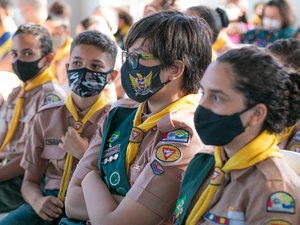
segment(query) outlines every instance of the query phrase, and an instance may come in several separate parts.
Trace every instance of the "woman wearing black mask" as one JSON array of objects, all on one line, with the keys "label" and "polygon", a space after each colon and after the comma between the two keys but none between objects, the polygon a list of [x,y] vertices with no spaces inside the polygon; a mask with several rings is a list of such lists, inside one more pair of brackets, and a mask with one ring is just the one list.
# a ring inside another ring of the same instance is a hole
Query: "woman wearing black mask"
[{"label": "woman wearing black mask", "polygon": [[[300,224],[298,204],[300,203],[300,179],[284,159],[279,151],[275,134],[292,125],[299,119],[300,103],[299,91],[300,83],[300,78],[298,74],[288,74],[268,55],[255,48],[244,48],[227,52],[209,66],[201,82],[203,96],[196,111],[194,119],[197,132],[204,143],[216,146],[214,157],[207,155],[198,155],[192,160],[186,173],[174,216],[176,224],[267,224]],[[199,165],[204,159],[208,169],[203,169],[203,162],[199,168]]]},{"label": "woman wearing black mask", "polygon": [[5,123],[1,124],[0,135],[0,150],[1,154],[0,177],[0,212],[6,212],[16,208],[23,202],[20,192],[20,186],[24,170],[19,166],[27,138],[32,124],[33,118],[41,106],[47,103],[61,101],[65,95],[61,89],[57,86],[53,80],[53,76],[49,70],[49,66],[53,58],[51,37],[45,28],[38,25],[21,25],[13,36],[13,41],[11,51],[12,59],[12,64],[15,72],[21,81],[21,85],[13,90],[8,97],[7,101],[3,108]]}]

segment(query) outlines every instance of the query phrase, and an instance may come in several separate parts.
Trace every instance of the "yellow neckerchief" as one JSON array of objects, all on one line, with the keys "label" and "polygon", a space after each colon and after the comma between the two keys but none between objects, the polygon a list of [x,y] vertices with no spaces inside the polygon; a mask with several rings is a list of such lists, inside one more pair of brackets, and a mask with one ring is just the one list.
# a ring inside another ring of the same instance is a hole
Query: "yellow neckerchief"
[{"label": "yellow neckerchief", "polygon": [[[104,108],[109,102],[109,100],[104,96],[106,95],[102,94],[101,95],[88,111],[82,120],[79,117],[76,109],[71,96],[70,94],[67,99],[65,104],[67,108],[71,113],[76,122],[75,124],[75,128],[78,133],[81,134],[84,126],[89,119],[98,111]],[[73,163],[73,158],[72,154],[68,153],[67,154],[66,161],[65,163],[64,170],[60,186],[58,197],[61,201],[64,201],[65,195],[70,178],[71,171]]]},{"label": "yellow neckerchief", "polygon": [[199,94],[190,94],[174,102],[165,108],[161,111],[153,115],[148,118],[142,123],[141,118],[142,120],[142,111],[144,104],[140,104],[139,106],[133,122],[133,126],[130,137],[129,143],[127,147],[126,156],[126,170],[128,175],[130,165],[136,156],[138,152],[139,146],[142,141],[144,134],[157,125],[157,122],[167,114],[174,110],[178,111],[192,108],[196,108],[200,99],[201,95]]},{"label": "yellow neckerchief", "polygon": [[221,153],[222,149],[221,147],[216,147],[214,155],[215,157],[215,169],[211,179],[210,183],[202,193],[200,197],[197,202],[193,208],[186,221],[186,225],[195,225],[203,216],[208,208],[210,203],[214,196],[219,186],[222,182],[225,174],[230,172],[234,170],[242,170],[257,164],[262,161],[270,157],[282,157],[277,146],[276,136],[266,131],[263,132],[243,148],[234,155],[223,165]]},{"label": "yellow neckerchief", "polygon": [[23,83],[18,98],[15,108],[11,123],[7,132],[4,140],[0,148],[0,152],[2,152],[6,146],[11,140],[16,130],[23,107],[25,100],[25,92],[29,91],[50,81],[53,80],[53,76],[51,73],[51,69],[47,68],[39,74],[26,83]]},{"label": "yellow neckerchief", "polygon": [[291,136],[294,131],[296,127],[296,125],[292,125],[294,126],[291,126],[287,128],[284,129],[281,133],[277,134],[276,135],[277,140],[278,144],[279,144],[286,139]]},{"label": "yellow neckerchief", "polygon": [[64,57],[67,55],[71,54],[70,53],[71,46],[72,40],[70,37],[68,37],[64,45],[60,48],[59,48],[55,54],[54,58],[51,65],[51,68],[54,75],[57,76],[56,72],[56,68],[55,63],[59,61]]}]

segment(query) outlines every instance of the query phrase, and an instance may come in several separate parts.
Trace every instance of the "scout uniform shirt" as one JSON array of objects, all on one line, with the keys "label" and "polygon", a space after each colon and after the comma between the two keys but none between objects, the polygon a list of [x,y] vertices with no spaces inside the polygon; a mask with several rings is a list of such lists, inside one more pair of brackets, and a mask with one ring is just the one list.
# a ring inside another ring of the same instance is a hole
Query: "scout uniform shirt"
[{"label": "scout uniform shirt", "polygon": [[[53,81],[49,81],[29,91],[25,92],[25,100],[19,121],[18,126],[11,140],[8,144],[4,150],[3,154],[10,160],[17,156],[19,156],[22,154],[25,147],[25,143],[28,138],[29,132],[32,125],[34,115],[35,115],[40,107],[47,104],[64,100],[65,96],[64,91],[57,85]],[[15,87],[11,93],[8,97],[6,102],[3,108],[3,117],[5,124],[1,124],[0,133],[0,143],[3,142],[8,128],[13,116],[18,96],[21,90],[21,87]]]},{"label": "scout uniform shirt", "polygon": [[[204,214],[204,218],[196,224],[201,225],[221,224],[232,225],[293,225],[300,224],[300,179],[296,174],[289,166],[287,161],[283,158],[271,157],[251,167],[241,170],[230,171],[229,174],[225,174],[225,178],[222,184],[218,189],[210,205],[210,209]],[[188,208],[189,213],[199,197],[209,182],[210,177],[201,187],[197,192],[196,196]],[[177,212],[183,212],[179,210],[184,204],[184,197],[177,202]],[[224,154],[222,154],[224,159]]]},{"label": "scout uniform shirt", "polygon": [[[172,120],[173,114],[169,113],[164,117],[158,121],[156,126],[146,133],[140,144],[138,152],[129,170],[129,178],[126,177],[129,181],[131,187],[127,193],[126,196],[138,202],[150,210],[158,215],[166,221],[170,219],[174,210],[177,197],[184,172],[189,162],[197,152],[203,151],[204,152],[208,151],[204,145],[200,140],[193,125],[193,121],[194,109],[175,112],[181,115],[177,117],[179,121],[175,121],[182,127],[175,127]],[[100,127],[95,137],[89,146],[88,150],[78,164],[73,176],[82,180],[89,171],[94,170],[98,170],[98,165],[99,151],[102,140],[105,125],[107,121],[107,117],[98,123]],[[116,158],[117,154],[121,155],[121,152],[117,153],[117,149],[114,149],[116,154],[106,157],[110,152],[106,150],[100,159],[101,164],[104,166],[118,160],[125,160],[120,156]],[[119,173],[117,172],[111,174],[107,179],[111,186],[117,185],[122,182]],[[117,101],[118,106],[131,108],[135,108],[138,106],[130,100]],[[121,129],[114,139],[109,142],[113,142],[118,136],[122,136]],[[144,114],[142,118],[145,120],[149,115]],[[187,122],[191,119],[190,123]]]},{"label": "scout uniform shirt", "polygon": [[[67,152],[60,148],[58,145],[61,141],[61,137],[64,136],[67,131],[69,126],[74,127],[75,125],[75,121],[71,113],[63,102],[50,104],[40,109],[34,121],[29,140],[26,145],[24,154],[20,165],[25,169],[33,173],[39,173],[46,176],[45,190],[55,190],[59,189],[64,168]],[[108,111],[110,106],[107,106],[96,112],[85,125],[82,132],[82,136],[86,137],[90,141],[95,133],[97,126],[97,121]],[[91,108],[89,108],[82,112],[78,112],[79,118],[83,118],[83,116]]]}]

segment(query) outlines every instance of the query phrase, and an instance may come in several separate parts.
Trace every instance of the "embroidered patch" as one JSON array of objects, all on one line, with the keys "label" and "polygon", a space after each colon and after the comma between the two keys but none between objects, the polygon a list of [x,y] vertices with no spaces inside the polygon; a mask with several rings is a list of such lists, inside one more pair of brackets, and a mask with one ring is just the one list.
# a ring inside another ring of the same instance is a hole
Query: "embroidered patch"
[{"label": "embroidered patch", "polygon": [[120,135],[120,131],[117,131],[115,132],[111,135],[107,141],[107,142],[112,143],[118,140],[119,140]]},{"label": "embroidered patch", "polygon": [[119,184],[120,180],[120,176],[118,172],[113,172],[110,177],[109,180],[110,184],[113,186],[115,186]]},{"label": "embroidered patch", "polygon": [[265,225],[291,225],[291,223],[287,221],[279,219],[277,220],[278,219],[275,220],[273,219],[264,224]]},{"label": "embroidered patch", "polygon": [[142,141],[144,134],[144,132],[138,128],[137,127],[133,127],[131,132],[130,139],[129,141],[135,143],[140,143]]},{"label": "embroidered patch", "polygon": [[162,141],[167,142],[176,142],[187,143],[189,140],[189,135],[188,131],[187,131],[183,129],[177,129],[179,130],[174,130],[165,134],[164,135],[162,139]]},{"label": "embroidered patch", "polygon": [[228,218],[224,217],[217,216],[209,212],[207,213],[206,213],[204,217],[206,221],[212,222],[216,224],[224,224],[229,225],[229,221],[230,222]]},{"label": "embroidered patch", "polygon": [[45,139],[45,144],[48,145],[59,145],[57,144],[62,143],[61,139],[49,138],[51,139]]},{"label": "embroidered patch", "polygon": [[58,95],[51,93],[47,95],[46,95],[43,101],[43,105],[45,105],[56,102],[62,101],[62,100]]},{"label": "embroidered patch", "polygon": [[157,148],[156,153],[156,157],[159,161],[164,162],[174,162],[181,158],[181,151],[176,147],[172,145],[161,145],[161,146]]},{"label": "embroidered patch", "polygon": [[150,165],[154,174],[159,175],[163,174],[164,173],[164,169],[162,165],[156,160],[154,160]]},{"label": "embroidered patch", "polygon": [[185,202],[186,196],[183,197],[177,200],[176,207],[174,213],[174,219],[178,219],[183,212],[183,207]]},{"label": "embroidered patch", "polygon": [[210,183],[210,184],[215,185],[220,185],[222,183],[225,173],[218,167],[217,166],[214,170]]},{"label": "embroidered patch", "polygon": [[284,213],[294,214],[295,212],[295,201],[294,199],[289,193],[280,191],[281,192],[275,192],[270,195],[267,201],[267,212]]}]

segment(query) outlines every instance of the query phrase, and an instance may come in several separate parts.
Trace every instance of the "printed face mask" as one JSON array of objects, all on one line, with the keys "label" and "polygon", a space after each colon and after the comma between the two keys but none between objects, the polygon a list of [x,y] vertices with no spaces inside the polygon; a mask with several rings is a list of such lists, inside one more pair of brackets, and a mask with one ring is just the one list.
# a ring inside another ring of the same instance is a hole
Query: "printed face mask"
[{"label": "printed face mask", "polygon": [[204,144],[209,145],[220,146],[224,146],[231,142],[234,138],[245,131],[244,127],[241,120],[240,115],[248,110],[248,108],[239,113],[235,113],[231,115],[220,115],[213,112],[207,109],[200,105],[199,105],[196,110],[194,118],[195,127],[200,138]]},{"label": "printed face mask", "polygon": [[107,75],[112,72],[112,70],[107,72],[98,72],[90,70],[86,68],[79,68],[81,69],[67,70],[67,73],[69,82],[69,86],[74,93],[82,97],[89,97],[94,96],[100,93],[104,88],[107,83],[106,78],[107,80]]},{"label": "printed face mask", "polygon": [[35,61],[31,62],[26,62],[18,60],[15,61],[12,65],[14,73],[19,77],[19,79],[25,82],[31,79],[37,75],[37,74],[43,69],[38,67],[38,64],[43,57],[41,57],[41,58]]},{"label": "printed face mask", "polygon": [[121,67],[121,80],[123,88],[129,98],[138,102],[143,102],[149,99],[153,95],[158,92],[162,88],[163,88],[165,84],[169,82],[162,83],[160,79],[160,73],[161,67],[160,65],[151,67],[147,67],[140,64],[137,69],[132,69],[129,64],[127,59]]}]

